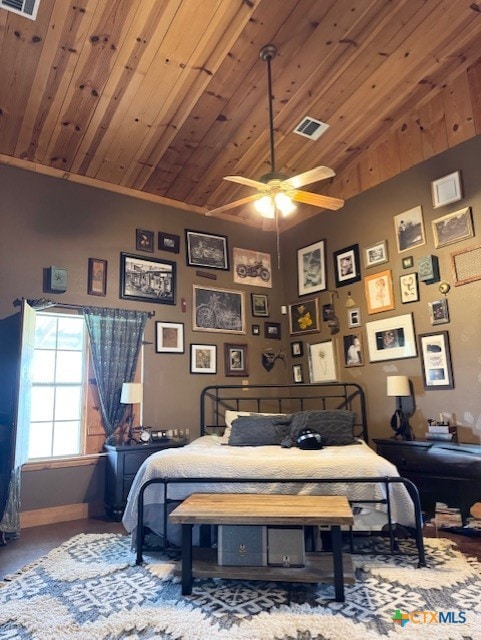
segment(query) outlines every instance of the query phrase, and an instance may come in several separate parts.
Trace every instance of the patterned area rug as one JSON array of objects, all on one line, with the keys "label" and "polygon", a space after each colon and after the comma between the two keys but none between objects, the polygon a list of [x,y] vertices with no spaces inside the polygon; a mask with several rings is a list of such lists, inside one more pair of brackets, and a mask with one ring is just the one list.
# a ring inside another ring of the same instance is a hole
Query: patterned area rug
[{"label": "patterned area rug", "polygon": [[[346,603],[334,602],[333,586],[222,580],[195,580],[192,596],[181,596],[179,579],[173,576],[174,559],[166,554],[145,554],[145,565],[137,568],[129,537],[113,534],[91,534],[77,536],[53,551],[44,558],[2,583],[0,587],[0,640],[90,640],[94,639],[243,640],[375,640],[380,639],[481,640],[481,564],[460,554],[449,540],[428,539],[426,545],[428,568],[416,568],[416,556],[367,555],[355,554],[356,584],[346,586]],[[406,551],[413,551],[410,541],[402,541]]]}]

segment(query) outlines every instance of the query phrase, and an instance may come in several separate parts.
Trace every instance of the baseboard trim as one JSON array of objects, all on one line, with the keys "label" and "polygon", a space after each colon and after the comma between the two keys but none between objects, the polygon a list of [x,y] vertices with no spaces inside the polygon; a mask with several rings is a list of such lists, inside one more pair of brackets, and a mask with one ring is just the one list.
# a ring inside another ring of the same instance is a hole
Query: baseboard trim
[{"label": "baseboard trim", "polygon": [[91,517],[100,517],[105,516],[105,509],[102,503],[81,503],[40,509],[20,512],[20,523],[21,529],[50,524],[90,518]]}]

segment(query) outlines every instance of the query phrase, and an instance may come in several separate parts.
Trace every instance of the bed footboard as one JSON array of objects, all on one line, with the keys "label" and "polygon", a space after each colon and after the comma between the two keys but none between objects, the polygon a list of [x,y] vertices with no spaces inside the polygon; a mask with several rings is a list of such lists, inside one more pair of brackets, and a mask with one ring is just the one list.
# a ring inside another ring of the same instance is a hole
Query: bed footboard
[{"label": "bed footboard", "polygon": [[415,484],[406,478],[398,477],[367,477],[292,479],[281,480],[277,478],[244,478],[240,479],[234,478],[154,478],[147,481],[140,488],[137,500],[137,527],[135,539],[136,559],[136,565],[143,564],[143,548],[145,543],[144,520],[144,511],[145,491],[151,484],[163,484],[163,504],[158,507],[164,509],[164,549],[167,544],[168,494],[168,488],[170,484],[212,483],[221,484],[226,483],[233,484],[249,482],[262,483],[311,483],[324,484],[347,483],[351,484],[368,483],[372,484],[377,483],[385,484],[386,489],[386,499],[380,500],[365,500],[351,501],[351,504],[358,503],[366,504],[373,503],[386,505],[391,551],[395,551],[395,536],[392,518],[391,505],[391,495],[390,488],[392,484],[400,483],[404,485],[413,501],[415,522],[414,535],[417,549],[418,561],[418,567],[425,567],[426,563],[422,530],[423,524],[419,492]]}]

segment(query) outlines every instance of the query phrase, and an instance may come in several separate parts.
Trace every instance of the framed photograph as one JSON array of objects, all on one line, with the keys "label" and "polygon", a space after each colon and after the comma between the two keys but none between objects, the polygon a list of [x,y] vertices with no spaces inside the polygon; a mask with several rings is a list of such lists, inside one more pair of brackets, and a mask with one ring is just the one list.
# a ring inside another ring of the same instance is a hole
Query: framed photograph
[{"label": "framed photograph", "polygon": [[171,322],[155,321],[155,349],[156,353],[184,353],[184,324]]},{"label": "framed photograph", "polygon": [[406,256],[402,258],[402,268],[405,269],[412,268],[414,265],[414,260],[413,256]]},{"label": "framed photograph", "polygon": [[454,285],[458,286],[470,283],[481,279],[481,245],[478,245],[455,252],[451,253],[451,263],[454,279]]},{"label": "framed photograph", "polygon": [[401,303],[404,304],[418,301],[419,297],[418,276],[416,272],[406,274],[399,276],[400,289]]},{"label": "framed photograph", "polygon": [[136,251],[142,251],[149,252],[153,253],[154,249],[154,233],[155,232],[141,229],[136,229]]},{"label": "framed photograph", "polygon": [[437,325],[447,323],[450,321],[449,315],[448,302],[446,298],[438,300],[429,303],[429,313],[432,325]]},{"label": "framed photograph", "polygon": [[331,302],[326,304],[322,305],[322,321],[324,322],[328,322],[334,319],[335,313],[334,306]]},{"label": "framed photograph", "polygon": [[190,344],[190,373],[209,374],[215,374],[217,371],[216,361],[217,357],[217,349],[216,345],[208,344]]},{"label": "framed photograph", "polygon": [[471,208],[467,207],[458,211],[443,216],[432,221],[433,235],[436,248],[442,247],[448,245],[470,238],[474,236],[472,221]]},{"label": "framed photograph", "polygon": [[272,288],[272,279],[271,258],[270,254],[261,252],[233,247],[234,283]]},{"label": "framed photograph", "polygon": [[309,345],[309,361],[310,379],[311,383],[333,382],[337,380],[334,343],[331,339],[320,343]]},{"label": "framed photograph", "polygon": [[336,287],[346,286],[360,280],[361,277],[360,272],[359,245],[355,244],[333,253]]},{"label": "framed photograph", "polygon": [[268,296],[263,294],[257,294],[251,293],[251,301],[252,315],[255,317],[269,317],[269,311]]},{"label": "framed photograph", "polygon": [[368,313],[373,314],[394,309],[394,300],[392,278],[391,270],[386,270],[369,276],[365,276],[364,281]]},{"label": "framed photograph", "polygon": [[256,336],[260,335],[260,325],[258,324],[253,324],[251,328],[252,332],[252,335],[256,335]]},{"label": "framed photograph", "polygon": [[272,339],[281,339],[281,324],[276,322],[264,322],[264,337]]},{"label": "framed photograph", "polygon": [[88,263],[88,295],[104,296],[106,295],[107,287],[107,262],[108,261],[94,258],[89,258]]},{"label": "framed photograph", "polygon": [[354,367],[365,365],[362,347],[362,338],[360,332],[343,335],[343,337],[344,367]]},{"label": "framed photograph", "polygon": [[226,343],[224,346],[225,370],[225,376],[248,376],[248,359],[247,344],[234,344]]},{"label": "framed photograph", "polygon": [[158,250],[166,251],[177,254],[180,252],[180,236],[163,232],[158,232]]},{"label": "framed photograph", "polygon": [[382,264],[388,262],[388,258],[387,241],[383,240],[364,249],[364,255],[365,267],[368,268]]},{"label": "framed photograph", "polygon": [[461,180],[461,171],[457,171],[431,182],[433,208],[438,208],[445,205],[458,201],[462,199]]},{"label": "framed photograph", "polygon": [[244,292],[236,291],[221,289],[208,288],[197,285],[193,285],[193,331],[204,331],[245,334]]},{"label": "framed photograph", "polygon": [[293,378],[294,383],[304,383],[303,369],[301,364],[297,364],[292,366]]},{"label": "framed photograph", "polygon": [[449,341],[449,336],[447,330],[435,333],[420,334],[418,337],[421,357],[424,386],[426,390],[438,389],[436,390],[450,389],[454,389],[454,383],[452,369]]},{"label": "framed photograph", "polygon": [[425,237],[422,210],[421,206],[418,206],[394,216],[394,223],[398,252],[401,253],[425,244]]},{"label": "framed photograph", "polygon": [[374,362],[412,357],[416,357],[417,353],[415,336],[414,332],[413,313],[407,314],[366,323],[367,338],[370,362]]},{"label": "framed photograph", "polygon": [[296,342],[291,342],[291,356],[294,357],[302,357],[304,354],[303,343],[300,341],[294,341]]},{"label": "framed photograph", "polygon": [[355,328],[361,326],[361,313],[359,307],[354,307],[347,310],[348,324],[348,328]]},{"label": "framed photograph", "polygon": [[227,236],[216,235],[185,229],[186,245],[187,265],[224,270],[229,270],[228,249]]},{"label": "framed photograph", "polygon": [[326,260],[326,244],[324,239],[304,247],[297,250],[298,292],[300,296],[312,294],[327,289]]},{"label": "framed photograph", "polygon": [[303,301],[302,303],[290,304],[288,309],[289,319],[289,327],[291,335],[297,335],[320,332],[319,305],[318,298]]},{"label": "framed photograph", "polygon": [[146,302],[153,302],[163,304],[176,305],[176,263],[161,259],[153,258],[147,258],[121,252],[120,257],[120,298]]}]

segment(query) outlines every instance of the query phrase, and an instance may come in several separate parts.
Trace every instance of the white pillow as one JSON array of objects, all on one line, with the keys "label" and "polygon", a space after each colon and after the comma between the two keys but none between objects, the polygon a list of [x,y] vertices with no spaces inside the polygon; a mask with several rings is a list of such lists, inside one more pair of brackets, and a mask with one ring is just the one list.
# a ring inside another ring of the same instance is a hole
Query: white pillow
[{"label": "white pillow", "polygon": [[287,414],[277,413],[260,413],[249,411],[242,411],[226,410],[225,412],[224,419],[226,427],[220,441],[224,444],[228,444],[232,426],[232,422],[239,417],[244,416],[253,416],[257,415],[262,416],[282,416]]}]

